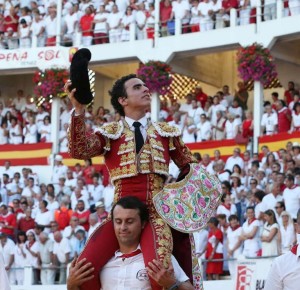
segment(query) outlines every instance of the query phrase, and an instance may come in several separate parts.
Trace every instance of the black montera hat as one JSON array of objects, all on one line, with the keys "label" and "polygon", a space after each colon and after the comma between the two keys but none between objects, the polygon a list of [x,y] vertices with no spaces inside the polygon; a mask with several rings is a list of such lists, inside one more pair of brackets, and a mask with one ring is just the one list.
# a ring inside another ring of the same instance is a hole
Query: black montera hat
[{"label": "black montera hat", "polygon": [[93,99],[93,94],[91,91],[88,69],[88,64],[91,59],[91,53],[89,49],[83,48],[77,51],[73,56],[70,68],[70,79],[72,83],[70,90],[76,88],[76,91],[74,95],[77,101],[82,104],[90,104]]}]

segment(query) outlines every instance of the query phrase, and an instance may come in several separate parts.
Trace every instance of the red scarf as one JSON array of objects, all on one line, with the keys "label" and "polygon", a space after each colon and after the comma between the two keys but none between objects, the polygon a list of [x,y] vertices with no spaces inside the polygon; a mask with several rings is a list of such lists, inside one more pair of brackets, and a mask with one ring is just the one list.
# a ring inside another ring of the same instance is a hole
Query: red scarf
[{"label": "red scarf", "polygon": [[227,205],[226,206],[224,202],[222,205],[228,210],[230,211],[231,207],[231,204]]},{"label": "red scarf", "polygon": [[254,218],[251,220],[248,219],[248,225],[252,224],[256,219],[257,218]]},{"label": "red scarf", "polygon": [[236,225],[235,227],[231,227],[232,231],[234,231],[239,228],[240,228],[240,225]]},{"label": "red scarf", "polygon": [[298,244],[294,246],[293,246],[291,250],[291,251],[295,256],[297,253]]},{"label": "red scarf", "polygon": [[123,259],[132,257],[137,255],[141,253],[141,249],[138,249],[132,252],[127,254],[123,254],[117,257],[122,258],[123,258]]}]

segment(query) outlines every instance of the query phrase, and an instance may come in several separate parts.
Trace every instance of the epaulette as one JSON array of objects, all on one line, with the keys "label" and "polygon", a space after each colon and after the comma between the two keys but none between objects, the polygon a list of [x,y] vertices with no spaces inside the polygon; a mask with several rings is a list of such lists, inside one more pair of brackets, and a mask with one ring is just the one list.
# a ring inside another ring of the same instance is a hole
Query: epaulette
[{"label": "epaulette", "polygon": [[152,123],[154,127],[160,136],[165,137],[177,137],[181,135],[181,133],[179,129],[177,127],[169,125],[168,123],[164,122],[154,122]]},{"label": "epaulette", "polygon": [[103,125],[95,130],[97,133],[97,131],[101,133],[101,134],[109,139],[113,139],[114,140],[118,139],[121,135],[124,129],[124,126],[122,121],[118,121],[120,122],[111,122]]}]

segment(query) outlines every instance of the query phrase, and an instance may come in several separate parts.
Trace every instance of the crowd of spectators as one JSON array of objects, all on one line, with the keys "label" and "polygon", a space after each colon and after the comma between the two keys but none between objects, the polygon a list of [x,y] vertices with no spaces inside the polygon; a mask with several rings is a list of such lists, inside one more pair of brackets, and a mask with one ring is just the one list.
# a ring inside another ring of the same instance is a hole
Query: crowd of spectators
[{"label": "crowd of spectators", "polygon": [[[226,84],[212,96],[207,95],[200,86],[195,87],[192,92],[188,94],[182,103],[172,98],[162,101],[158,120],[167,122],[177,127],[182,133],[182,138],[185,143],[194,143],[214,140],[235,139],[238,144],[248,144],[248,149],[251,149],[253,134],[253,118],[252,111],[248,110],[248,102],[249,94],[243,82],[238,82],[236,91],[232,93]],[[30,144],[40,142],[51,142],[51,105],[47,103],[36,106],[31,95],[25,96],[24,90],[18,90],[16,97],[7,102],[0,101],[0,144]],[[263,104],[265,110],[261,120],[261,135],[271,135],[284,132],[296,132],[300,130],[300,107],[299,92],[291,80],[281,99],[276,91],[272,93],[272,102],[267,101]],[[120,120],[120,116],[101,106],[95,112],[93,106],[89,106],[85,114],[87,130],[91,130],[108,122]],[[61,109],[59,139],[60,152],[67,152],[67,132],[72,106],[68,99],[64,99]]]},{"label": "crowd of spectators", "polygon": [[80,253],[87,239],[92,233],[106,218],[113,202],[114,188],[109,179],[107,171],[102,172],[95,169],[90,160],[86,160],[84,167],[78,164],[72,169],[64,165],[62,156],[56,155],[50,184],[39,183],[39,176],[29,168],[24,168],[19,172],[11,168],[10,162],[6,161],[1,172],[0,203],[0,252],[3,256],[11,285],[22,285],[24,281],[24,266],[30,266],[34,267],[33,283],[40,281],[43,285],[54,284],[57,276],[57,283],[66,284],[66,267],[69,262]]},{"label": "crowd of spectators", "polygon": [[[81,33],[80,45],[89,46],[93,44],[112,43],[130,40],[130,25],[135,24],[135,39],[154,38],[155,9],[153,0],[118,0],[114,1],[104,0],[71,0],[62,2],[61,35],[61,45],[72,46],[76,42],[77,32]],[[276,0],[270,0],[257,4],[260,1],[246,0],[160,0],[160,35],[165,36],[175,34],[175,19],[179,19],[182,26],[182,33],[205,31],[230,26],[230,11],[233,7],[238,12],[238,24],[243,25],[256,22],[256,5],[263,5],[262,20],[266,21],[276,18]],[[55,1],[37,0],[0,0],[0,49],[28,48],[32,46],[33,36],[37,38],[34,45],[39,47],[56,45],[57,25],[57,7]],[[283,0],[284,16],[300,14],[300,0]]]}]

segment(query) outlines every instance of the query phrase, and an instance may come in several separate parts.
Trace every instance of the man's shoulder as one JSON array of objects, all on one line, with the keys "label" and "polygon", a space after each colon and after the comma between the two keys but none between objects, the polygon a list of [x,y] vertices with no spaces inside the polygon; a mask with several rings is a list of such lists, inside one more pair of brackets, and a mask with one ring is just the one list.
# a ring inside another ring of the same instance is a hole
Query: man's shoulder
[{"label": "man's shoulder", "polygon": [[152,122],[153,127],[154,127],[160,136],[165,137],[179,137],[181,134],[180,130],[175,126],[165,122]]},{"label": "man's shoulder", "polygon": [[122,121],[118,121],[120,122],[112,122],[105,124],[102,126],[95,129],[95,132],[99,132],[104,136],[110,139],[116,140],[117,139],[120,137],[124,129],[124,125]]}]

